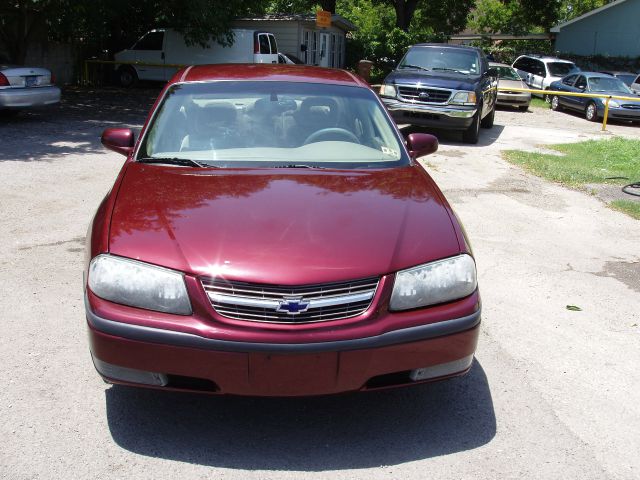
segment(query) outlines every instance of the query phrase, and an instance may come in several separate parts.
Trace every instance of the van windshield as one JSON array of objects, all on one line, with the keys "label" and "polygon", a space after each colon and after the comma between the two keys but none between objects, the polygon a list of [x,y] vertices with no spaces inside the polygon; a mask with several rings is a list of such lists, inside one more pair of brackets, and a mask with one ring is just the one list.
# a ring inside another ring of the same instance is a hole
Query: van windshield
[{"label": "van windshield", "polygon": [[409,160],[401,145],[401,141],[376,96],[371,90],[360,87],[294,82],[219,81],[215,82],[176,84],[168,90],[143,139],[137,158],[146,160],[167,158],[197,161],[201,164],[221,167],[236,166],[268,166],[305,165],[337,168],[388,167],[407,164]]}]

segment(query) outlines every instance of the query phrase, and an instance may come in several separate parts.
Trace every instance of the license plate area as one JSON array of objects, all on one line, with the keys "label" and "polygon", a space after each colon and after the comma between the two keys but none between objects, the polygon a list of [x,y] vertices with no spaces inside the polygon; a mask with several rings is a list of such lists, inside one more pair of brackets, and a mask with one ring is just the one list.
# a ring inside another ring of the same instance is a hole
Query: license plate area
[{"label": "license plate area", "polygon": [[25,79],[25,86],[28,87],[32,87],[37,85],[37,76],[26,76]]},{"label": "license plate area", "polygon": [[330,391],[334,389],[336,384],[338,371],[338,353],[332,352],[325,352],[316,354],[268,354],[258,353],[250,354],[249,363],[249,376],[253,389],[268,395],[302,395],[311,394],[318,391]]}]

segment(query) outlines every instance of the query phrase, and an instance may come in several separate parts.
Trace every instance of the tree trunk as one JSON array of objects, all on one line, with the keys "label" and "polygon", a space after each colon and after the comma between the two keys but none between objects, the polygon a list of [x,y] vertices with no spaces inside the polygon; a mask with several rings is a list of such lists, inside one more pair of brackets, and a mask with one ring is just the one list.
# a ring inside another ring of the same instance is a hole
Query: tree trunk
[{"label": "tree trunk", "polygon": [[396,26],[404,31],[408,31],[413,16],[417,7],[418,0],[393,0],[393,3],[396,14]]},{"label": "tree trunk", "polygon": [[336,7],[336,0],[321,0],[319,3],[322,9],[330,12],[335,13]]}]

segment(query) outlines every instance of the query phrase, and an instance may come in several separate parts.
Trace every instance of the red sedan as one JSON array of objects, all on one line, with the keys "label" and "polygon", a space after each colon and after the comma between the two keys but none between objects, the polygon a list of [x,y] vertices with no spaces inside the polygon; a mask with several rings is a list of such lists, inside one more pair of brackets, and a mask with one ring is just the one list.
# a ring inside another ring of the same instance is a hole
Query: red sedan
[{"label": "red sedan", "polygon": [[85,296],[91,354],[97,371],[108,382],[162,389],[245,395],[288,396],[328,394],[413,384],[463,374],[470,369],[478,337],[481,311],[474,259],[466,236],[444,196],[416,158],[437,151],[436,137],[414,132],[404,141],[376,94],[361,79],[345,71],[286,65],[192,66],[178,73],[161,92],[137,141],[130,129],[107,129],[102,136],[103,145],[128,157],[112,188],[101,204],[88,230]]}]

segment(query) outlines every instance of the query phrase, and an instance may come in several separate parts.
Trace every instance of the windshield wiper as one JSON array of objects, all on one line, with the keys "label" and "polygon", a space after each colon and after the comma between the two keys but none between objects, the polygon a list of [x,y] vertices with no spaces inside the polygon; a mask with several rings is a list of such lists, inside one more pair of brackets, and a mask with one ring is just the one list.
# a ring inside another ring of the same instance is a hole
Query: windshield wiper
[{"label": "windshield wiper", "polygon": [[288,164],[284,165],[279,165],[272,168],[299,168],[318,169],[326,169],[326,167],[302,164]]},{"label": "windshield wiper", "polygon": [[464,73],[462,74],[466,73],[460,70],[451,68],[443,67],[433,67],[432,70],[445,71],[449,71],[459,73]]},{"label": "windshield wiper", "polygon": [[137,161],[142,163],[157,164],[165,164],[196,167],[202,168],[209,167],[220,168],[209,164],[202,164],[191,159],[184,158],[170,157],[144,157],[137,160]]},{"label": "windshield wiper", "polygon": [[431,69],[420,66],[411,64],[403,64],[398,66],[400,67],[398,68],[413,68],[428,71]]}]

